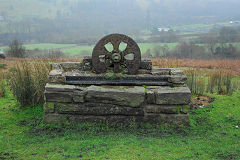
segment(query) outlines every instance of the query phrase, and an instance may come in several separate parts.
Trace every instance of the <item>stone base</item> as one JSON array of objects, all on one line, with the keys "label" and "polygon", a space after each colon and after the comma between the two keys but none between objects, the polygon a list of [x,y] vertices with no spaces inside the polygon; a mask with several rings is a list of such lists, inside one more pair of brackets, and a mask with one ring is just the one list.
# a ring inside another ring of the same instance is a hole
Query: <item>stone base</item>
[{"label": "stone base", "polygon": [[191,95],[189,88],[183,85],[179,87],[159,86],[147,86],[142,87],[138,86],[85,86],[71,85],[47,84],[45,90],[45,97],[46,101],[44,108],[45,113],[44,118],[44,123],[64,123],[68,121],[71,122],[91,122],[114,123],[121,123],[126,124],[132,122],[163,123],[184,124],[189,124],[188,112],[190,108],[189,103],[190,103]]},{"label": "stone base", "polygon": [[188,114],[151,114],[143,116],[134,116],[114,115],[105,116],[85,115],[79,115],[63,114],[59,114],[54,113],[50,114],[45,114],[44,117],[44,123],[52,124],[67,123],[65,122],[76,123],[107,123],[114,124],[127,125],[133,123],[142,123],[159,124],[166,123],[171,124],[182,125],[188,125],[189,123],[189,118]]}]

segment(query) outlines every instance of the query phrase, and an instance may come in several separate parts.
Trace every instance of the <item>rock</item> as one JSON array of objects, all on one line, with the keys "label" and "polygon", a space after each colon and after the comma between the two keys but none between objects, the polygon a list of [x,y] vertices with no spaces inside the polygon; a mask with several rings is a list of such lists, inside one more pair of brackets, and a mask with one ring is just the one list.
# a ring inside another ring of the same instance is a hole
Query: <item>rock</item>
[{"label": "rock", "polygon": [[73,93],[71,92],[51,92],[45,91],[45,96],[46,102],[60,102],[65,103],[63,102],[67,103],[67,102],[69,103],[73,101]]},{"label": "rock", "polygon": [[172,68],[170,72],[170,75],[179,76],[183,76],[184,74],[183,70],[179,68]]},{"label": "rock", "polygon": [[157,114],[161,113],[170,114],[178,114],[182,113],[184,114],[188,113],[190,109],[190,105],[157,105],[152,104],[144,106],[144,112],[147,113],[153,113]]},{"label": "rock", "polygon": [[52,69],[50,70],[63,70],[60,64],[58,63],[52,63],[50,68]]},{"label": "rock", "polygon": [[64,63],[60,63],[60,64],[64,71],[70,71],[77,70],[81,69],[81,63],[79,62],[62,62]]},{"label": "rock", "polygon": [[145,59],[143,60],[142,60],[140,65],[140,69],[152,70],[152,61],[149,59]]},{"label": "rock", "polygon": [[76,88],[77,90],[77,87],[73,85],[68,85],[54,84],[48,84],[50,83],[46,84],[45,89],[46,91],[53,92],[73,92]]},{"label": "rock", "polygon": [[138,72],[138,74],[151,74],[151,70],[143,69],[139,69]]},{"label": "rock", "polygon": [[112,125],[114,124],[121,125],[127,125],[131,123],[136,121],[136,117],[134,116],[123,116],[119,115],[113,116],[115,115],[107,116],[93,116],[87,115],[83,116],[75,115],[71,115],[69,116],[68,117],[68,121],[76,123],[94,123],[108,123]]},{"label": "rock", "polygon": [[88,56],[84,57],[84,58],[81,65],[81,69],[84,71],[88,71],[92,70],[92,58]]},{"label": "rock", "polygon": [[111,104],[87,103],[70,104],[66,103],[57,103],[56,105],[56,109],[58,113],[67,114],[89,115],[97,115],[95,116],[104,115],[128,115],[126,116],[133,115],[143,115],[143,109],[141,108],[136,108],[121,106]]},{"label": "rock", "polygon": [[112,104],[120,105],[125,106],[135,107],[139,107],[144,103],[145,97],[145,88],[143,87],[122,87],[124,88],[118,87],[112,87],[106,88],[108,87],[92,86],[91,86],[87,88],[87,90],[86,101],[90,102]]},{"label": "rock", "polygon": [[189,104],[191,99],[191,93],[189,88],[187,87],[174,87],[172,88],[167,86],[165,87],[158,87],[158,91],[156,97],[156,104],[166,104],[173,105],[171,104],[182,105]]},{"label": "rock", "polygon": [[66,77],[62,76],[49,76],[49,83],[61,84],[65,84],[66,82]]},{"label": "rock", "polygon": [[146,91],[146,100],[148,104],[156,104],[156,94],[154,93],[154,89],[151,89],[147,87],[145,93]]},{"label": "rock", "polygon": [[157,75],[170,75],[170,73],[171,69],[165,68],[153,68],[151,72],[151,74],[156,76]]},{"label": "rock", "polygon": [[78,91],[74,91],[73,94],[73,101],[77,103],[81,103],[85,102],[85,97],[87,93],[86,90],[79,91],[78,89]]},{"label": "rock", "polygon": [[187,76],[183,75],[184,76],[172,76],[168,78],[168,81],[175,84],[185,84],[187,80]]}]

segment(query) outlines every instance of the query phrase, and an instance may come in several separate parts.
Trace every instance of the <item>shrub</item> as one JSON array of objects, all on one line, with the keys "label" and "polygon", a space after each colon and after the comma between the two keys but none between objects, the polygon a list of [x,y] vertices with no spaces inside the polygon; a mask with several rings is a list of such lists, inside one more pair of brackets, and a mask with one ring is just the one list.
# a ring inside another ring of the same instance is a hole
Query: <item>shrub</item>
[{"label": "shrub", "polygon": [[47,62],[45,62],[39,61],[41,62],[34,61],[32,62],[22,61],[18,63],[10,70],[9,76],[10,78],[9,82],[10,86],[10,87],[13,93],[17,100],[23,107],[29,105],[33,106],[37,104],[42,104],[44,101],[44,88],[48,80],[49,69],[48,65],[49,66]]}]

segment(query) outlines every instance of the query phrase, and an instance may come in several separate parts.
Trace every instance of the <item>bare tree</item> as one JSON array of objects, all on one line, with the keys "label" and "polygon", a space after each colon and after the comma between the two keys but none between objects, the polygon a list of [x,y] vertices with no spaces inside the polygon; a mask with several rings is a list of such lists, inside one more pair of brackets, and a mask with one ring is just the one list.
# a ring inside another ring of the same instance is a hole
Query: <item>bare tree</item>
[{"label": "bare tree", "polygon": [[13,40],[9,46],[7,50],[7,56],[10,57],[24,58],[26,53],[25,47],[20,43],[19,44],[18,40]]}]

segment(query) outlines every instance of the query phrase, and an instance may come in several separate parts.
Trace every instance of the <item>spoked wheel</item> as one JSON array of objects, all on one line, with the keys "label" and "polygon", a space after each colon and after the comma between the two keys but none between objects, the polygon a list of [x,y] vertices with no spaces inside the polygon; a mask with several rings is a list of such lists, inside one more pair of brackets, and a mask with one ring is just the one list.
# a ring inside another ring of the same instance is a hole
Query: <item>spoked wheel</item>
[{"label": "spoked wheel", "polygon": [[[128,36],[120,34],[111,34],[101,39],[96,45],[93,50],[92,57],[92,62],[94,71],[98,74],[105,73],[108,69],[112,68],[115,73],[118,73],[127,71],[128,74],[137,74],[138,69],[140,68],[141,58],[141,53],[139,48],[136,42]],[[121,48],[122,44],[126,46],[123,46],[124,49]],[[111,48],[113,49],[108,49]]]}]

